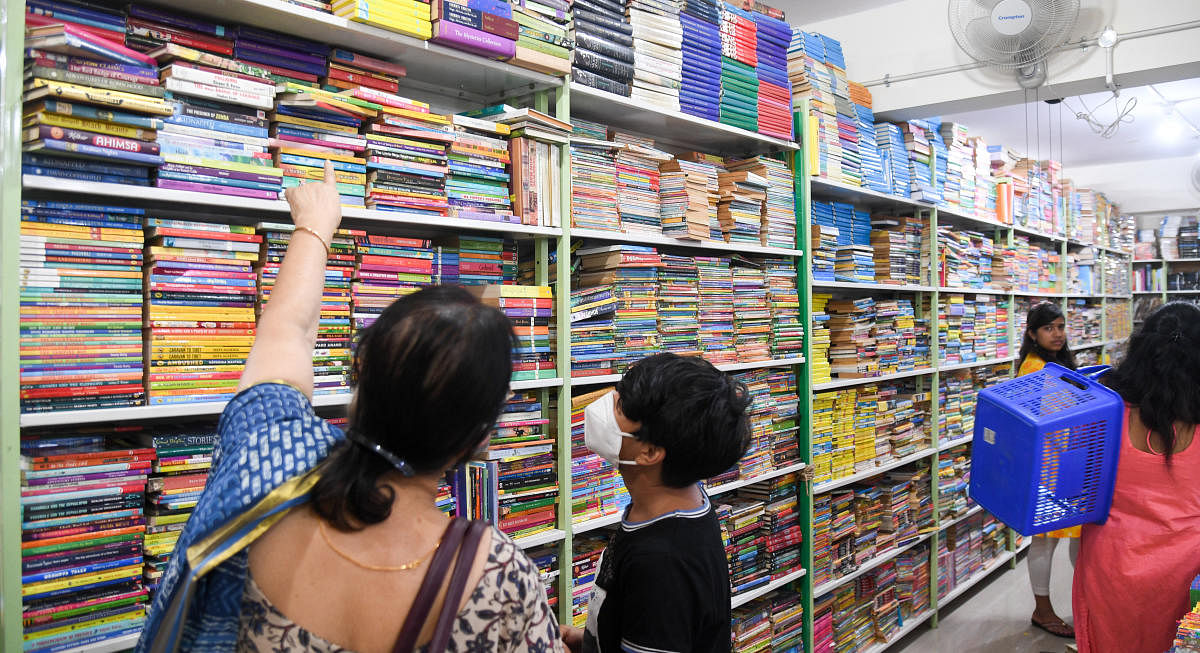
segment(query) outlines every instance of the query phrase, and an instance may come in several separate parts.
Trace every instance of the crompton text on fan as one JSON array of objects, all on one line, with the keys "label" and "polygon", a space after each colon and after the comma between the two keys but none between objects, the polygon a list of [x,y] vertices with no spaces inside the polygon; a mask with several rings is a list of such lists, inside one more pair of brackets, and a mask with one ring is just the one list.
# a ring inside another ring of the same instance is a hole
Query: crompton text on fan
[{"label": "crompton text on fan", "polygon": [[948,7],[949,26],[959,46],[975,60],[1003,69],[1016,71],[1017,81],[1023,88],[1036,88],[1046,80],[1045,58],[1057,47],[1066,41],[1077,19],[1080,6],[1079,0],[950,0]]}]

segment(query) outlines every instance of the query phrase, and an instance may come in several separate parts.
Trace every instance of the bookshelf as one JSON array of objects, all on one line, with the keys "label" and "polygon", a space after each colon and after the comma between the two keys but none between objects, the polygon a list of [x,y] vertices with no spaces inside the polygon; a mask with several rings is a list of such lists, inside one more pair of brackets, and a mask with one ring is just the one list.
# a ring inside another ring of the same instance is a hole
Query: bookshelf
[{"label": "bookshelf", "polygon": [[[808,168],[813,142],[804,135],[808,105],[801,106],[794,123],[798,142],[782,140],[684,114],[657,110],[555,77],[273,0],[156,0],[156,4],[218,19],[277,30],[403,62],[408,69],[401,91],[432,103],[435,111],[452,111],[519,98],[558,117],[591,119],[657,139],[664,147],[732,155],[781,154],[793,167],[797,236],[793,249],[571,228],[565,213],[562,227],[532,226],[345,207],[345,226],[378,227],[403,235],[483,234],[504,236],[533,243],[536,283],[554,286],[557,327],[557,378],[512,383],[512,389],[537,390],[544,405],[569,406],[573,389],[615,383],[621,375],[570,377],[570,278],[563,274],[550,283],[550,260],[569,261],[572,239],[658,246],[681,252],[781,257],[794,259],[806,340],[801,357],[719,365],[730,372],[779,367],[794,369],[800,404],[800,463],[708,488],[715,496],[802,470],[812,462],[811,405],[815,393],[915,378],[924,390],[936,392],[943,374],[980,367],[1015,363],[1015,356],[939,365],[936,337],[929,367],[864,379],[839,379],[814,385],[807,363],[811,358],[813,293],[894,294],[930,299],[934,307],[943,292],[1008,298],[1010,309],[1022,293],[992,289],[933,286],[934,270],[924,270],[927,285],[813,281],[809,261],[812,199],[843,201],[866,208],[921,215],[929,220],[930,254],[937,253],[936,228],[939,220],[1005,236],[1024,235],[1057,245],[1062,253],[1082,243],[812,176]],[[22,429],[107,422],[158,422],[217,417],[225,404],[221,402],[20,415],[19,406],[18,295],[19,221],[0,220],[0,597],[20,597],[20,459],[18,445]],[[82,201],[89,198],[186,214],[193,220],[246,224],[287,218],[287,202],[21,175],[19,121],[9,120],[2,132],[0,202],[4,216],[17,216],[22,196]],[[733,598],[737,607],[785,586],[797,587],[805,597],[805,642],[812,651],[813,595],[850,581],[853,576],[813,586],[812,515],[813,497],[922,460],[936,461],[938,453],[970,441],[968,436],[940,442],[935,431],[929,448],[828,483],[805,485],[798,502],[805,529],[800,568]],[[558,545],[560,556],[557,577],[560,621],[570,623],[573,580],[569,572],[574,536],[617,525],[619,514],[573,524],[571,500],[562,500],[572,475],[570,411],[558,410],[553,422],[557,432],[558,528],[517,540],[522,547]],[[931,609],[906,621],[892,642],[924,624],[937,621],[937,543],[943,529],[976,513],[978,509],[944,522],[935,521],[935,530],[868,562],[853,574],[861,575],[922,543],[931,543]],[[0,649],[19,650],[22,626],[19,601],[7,600],[0,615]],[[23,21],[8,20],[0,47],[8,70],[22,69]],[[6,117],[21,115],[21,77],[9,74],[0,83],[0,100]],[[1010,551],[941,601],[946,604],[1016,555]],[[71,651],[98,653],[125,649],[137,640],[131,636]],[[570,159],[563,155],[559,193],[566,208],[571,202]],[[313,403],[322,413],[344,409],[347,395],[318,397]],[[1106,349],[1121,344],[1104,326],[1102,340],[1087,346]],[[24,15],[23,0],[5,0],[9,16]],[[1032,294],[1067,304],[1066,292]],[[1008,335],[1012,354],[1017,319],[1011,314]],[[1129,296],[1100,294],[1101,307]],[[938,402],[932,401],[932,425],[938,424]],[[888,648],[890,641],[869,648],[872,653]],[[936,505],[936,477],[930,480]],[[1099,250],[1129,257],[1108,247]]]},{"label": "bookshelf", "polygon": [[[919,388],[938,393],[940,379],[949,373],[989,366],[1006,366],[1014,374],[1024,316],[1016,311],[1017,298],[1054,301],[1070,316],[1069,299],[1078,295],[1067,291],[1067,273],[1060,274],[1053,289],[1028,290],[935,286],[936,262],[933,269],[922,269],[922,284],[863,283],[813,280],[810,267],[804,282],[810,292],[805,298],[806,334],[812,334],[811,304],[813,292],[852,297],[869,295],[910,297],[916,305],[919,298],[930,298],[930,305],[936,307],[941,296],[948,293],[991,297],[1007,303],[1009,309],[1007,338],[1009,355],[959,363],[940,363],[937,314],[930,315],[931,367],[866,378],[838,379],[817,384],[807,379],[807,392],[800,395],[811,418],[814,395],[834,390],[915,378],[921,382]],[[797,215],[804,221],[800,230],[807,239],[812,223],[811,201],[837,201],[878,212],[924,217],[927,221],[929,261],[937,261],[939,223],[993,235],[998,245],[1012,246],[1015,237],[1024,236],[1060,254],[1064,272],[1068,252],[1085,246],[1122,259],[1131,272],[1130,252],[1080,242],[1065,236],[1045,233],[862,188],[851,187],[829,179],[809,176],[810,140],[804,129],[809,109],[807,102],[797,105],[795,128],[806,148],[795,156]],[[938,543],[948,529],[984,511],[977,505],[962,513],[943,518],[935,507],[933,530],[908,544],[879,553],[850,574],[814,586],[811,573],[801,581],[805,603],[805,650],[812,650],[815,600],[926,541],[930,544],[930,609],[905,620],[896,634],[886,642],[879,642],[865,649],[869,653],[880,653],[927,622],[936,627],[940,611],[1003,566],[1012,564],[1023,548],[1016,547],[1013,532],[1007,534],[1008,549],[943,597],[937,597]],[[920,461],[928,461],[936,471],[938,454],[971,442],[971,435],[939,439],[939,402],[931,401],[932,445],[911,455],[877,464],[874,468],[813,485],[802,499],[802,513],[810,526],[803,549],[805,564],[811,572],[814,562],[811,535],[814,498]],[[1098,349],[1105,354],[1124,343],[1127,334],[1114,334],[1106,316],[1108,305],[1122,300],[1132,317],[1131,295],[1107,291],[1101,283],[1100,293],[1079,295],[1099,303],[1102,317],[1101,336],[1098,341],[1084,344],[1084,348]],[[811,429],[802,432],[802,446],[812,463],[813,447]],[[930,478],[933,505],[940,504],[936,472]],[[806,357],[812,362],[812,347],[806,339]],[[811,252],[813,244],[806,241],[801,248]],[[1097,264],[1097,275],[1104,280]]]}]

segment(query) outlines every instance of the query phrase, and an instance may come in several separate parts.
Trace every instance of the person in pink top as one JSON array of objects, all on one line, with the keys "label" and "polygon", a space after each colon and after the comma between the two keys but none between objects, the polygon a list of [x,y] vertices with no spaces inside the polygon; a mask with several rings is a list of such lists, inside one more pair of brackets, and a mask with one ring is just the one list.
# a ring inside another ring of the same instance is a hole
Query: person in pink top
[{"label": "person in pink top", "polygon": [[1162,653],[1171,647],[1177,622],[1188,610],[1188,590],[1191,580],[1200,574],[1200,445],[1195,442],[1200,426],[1200,307],[1179,302],[1167,304],[1152,314],[1131,340],[1126,358],[1104,381],[1127,402],[1111,511],[1105,524],[1084,524],[1073,586],[1073,609],[1079,653]]}]

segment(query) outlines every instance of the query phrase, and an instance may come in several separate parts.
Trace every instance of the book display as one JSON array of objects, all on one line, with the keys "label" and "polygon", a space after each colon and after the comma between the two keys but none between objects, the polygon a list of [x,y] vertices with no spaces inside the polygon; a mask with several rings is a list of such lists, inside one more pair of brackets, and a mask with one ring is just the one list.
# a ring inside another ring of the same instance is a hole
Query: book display
[{"label": "book display", "polygon": [[[514,327],[512,392],[485,448],[440,483],[435,502],[445,512],[491,520],[531,556],[561,622],[583,625],[600,556],[629,499],[618,472],[584,445],[583,412],[636,361],[659,350],[703,358],[747,384],[752,445],[738,464],[704,483],[721,522],[731,569],[734,650],[876,651],[932,618],[948,601],[1015,556],[1018,540],[965,498],[974,395],[1012,373],[1026,310],[1037,301],[1061,302],[1075,342],[1110,361],[1132,328],[1128,267],[1135,233],[1101,193],[1073,187],[1053,162],[1035,162],[979,140],[965,125],[933,122],[876,123],[869,89],[850,81],[838,41],[791,28],[782,12],[759,2],[615,0],[385,0],[252,0],[134,3],[117,12],[74,0],[26,0],[26,42],[2,43],[22,117],[7,136],[5,214],[20,217],[0,225],[0,329],[1,409],[0,446],[3,588],[3,648],[37,653],[117,651],[132,646],[167,562],[209,476],[218,414],[232,397],[293,232],[281,193],[334,168],[345,219],[330,245],[314,352],[314,411],[344,426],[357,338],[393,301],[432,284],[461,284],[508,316]],[[1174,246],[1190,253],[1198,239],[1181,227]]]}]

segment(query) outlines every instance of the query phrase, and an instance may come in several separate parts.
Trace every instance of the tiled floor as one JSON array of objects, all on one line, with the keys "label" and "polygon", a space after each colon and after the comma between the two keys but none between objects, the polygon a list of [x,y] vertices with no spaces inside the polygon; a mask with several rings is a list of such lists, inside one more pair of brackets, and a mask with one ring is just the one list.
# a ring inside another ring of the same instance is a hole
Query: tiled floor
[{"label": "tiled floor", "polygon": [[[1030,625],[1033,604],[1025,558],[1022,553],[1015,569],[996,572],[986,581],[976,586],[941,612],[941,621],[937,629],[921,628],[891,648],[888,652],[922,653],[1063,653],[1066,645],[1073,641],[1052,636]],[[1066,543],[1057,548],[1052,568],[1051,599],[1059,615],[1070,624],[1071,568]]]}]

